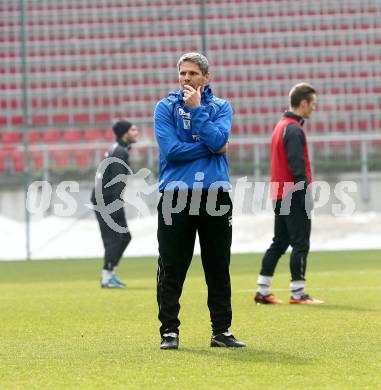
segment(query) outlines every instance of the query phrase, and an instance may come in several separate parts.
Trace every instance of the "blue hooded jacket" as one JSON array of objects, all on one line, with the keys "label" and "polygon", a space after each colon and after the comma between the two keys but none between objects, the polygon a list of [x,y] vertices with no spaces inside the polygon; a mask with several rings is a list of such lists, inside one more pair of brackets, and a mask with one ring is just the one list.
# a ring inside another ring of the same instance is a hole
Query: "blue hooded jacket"
[{"label": "blue hooded jacket", "polygon": [[178,189],[208,189],[212,187],[230,190],[231,186],[229,180],[228,163],[226,155],[217,153],[228,141],[231,129],[232,115],[232,109],[230,103],[214,96],[208,84],[202,93],[200,106],[192,109],[187,107],[183,99],[183,90],[171,92],[167,98],[163,99],[157,103],[154,114],[154,128],[156,137],[160,150],[160,174],[159,191]]}]

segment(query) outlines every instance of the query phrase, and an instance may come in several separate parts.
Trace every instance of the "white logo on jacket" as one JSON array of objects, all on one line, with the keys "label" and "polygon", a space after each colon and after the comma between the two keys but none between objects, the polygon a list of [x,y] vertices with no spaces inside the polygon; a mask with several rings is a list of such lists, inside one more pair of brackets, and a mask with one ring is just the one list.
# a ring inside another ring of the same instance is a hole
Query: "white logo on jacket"
[{"label": "white logo on jacket", "polygon": [[181,117],[183,118],[183,128],[186,130],[190,130],[191,128],[191,116],[190,112],[186,112],[181,108],[179,108],[178,112]]},{"label": "white logo on jacket", "polygon": [[179,112],[178,110],[179,115],[183,117],[185,119],[191,119],[191,115],[190,112],[186,112],[181,108],[179,108]]}]

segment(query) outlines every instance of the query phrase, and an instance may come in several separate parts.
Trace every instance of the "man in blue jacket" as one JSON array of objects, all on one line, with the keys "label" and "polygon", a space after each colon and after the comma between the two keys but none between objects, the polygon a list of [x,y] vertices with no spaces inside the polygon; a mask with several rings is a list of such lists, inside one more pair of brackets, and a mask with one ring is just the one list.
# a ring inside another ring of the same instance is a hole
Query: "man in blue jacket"
[{"label": "man in blue jacket", "polygon": [[207,59],[199,53],[187,53],[180,58],[177,65],[179,78],[180,90],[172,93],[157,104],[154,115],[154,128],[160,151],[160,176],[159,189],[162,194],[158,207],[158,232],[159,252],[157,282],[157,296],[159,311],[161,342],[160,349],[177,349],[179,342],[179,301],[187,271],[192,259],[196,234],[198,232],[201,251],[201,257],[208,289],[208,303],[212,325],[211,347],[244,347],[245,344],[237,340],[229,331],[232,318],[230,277],[229,270],[232,233],[232,205],[228,192],[231,187],[229,180],[228,163],[226,155],[229,136],[231,131],[232,109],[228,102],[214,96],[208,83],[210,78]]}]

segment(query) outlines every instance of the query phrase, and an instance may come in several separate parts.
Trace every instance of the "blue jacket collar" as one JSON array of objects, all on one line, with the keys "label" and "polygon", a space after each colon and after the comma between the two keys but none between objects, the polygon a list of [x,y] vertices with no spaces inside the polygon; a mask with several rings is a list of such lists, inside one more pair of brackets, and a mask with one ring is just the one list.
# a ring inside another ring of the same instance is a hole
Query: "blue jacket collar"
[{"label": "blue jacket collar", "polygon": [[[204,90],[201,97],[201,103],[206,104],[210,102],[213,98],[213,92],[209,84],[205,85]],[[182,89],[178,89],[180,90],[170,92],[168,96],[174,98],[175,101],[183,101],[183,95],[184,97],[183,91]]]}]

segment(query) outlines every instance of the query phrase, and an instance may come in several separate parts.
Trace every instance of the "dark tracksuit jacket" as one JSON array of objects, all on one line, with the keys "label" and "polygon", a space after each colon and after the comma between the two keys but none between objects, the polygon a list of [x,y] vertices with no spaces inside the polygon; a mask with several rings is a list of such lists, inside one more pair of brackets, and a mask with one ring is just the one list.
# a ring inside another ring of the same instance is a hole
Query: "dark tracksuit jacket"
[{"label": "dark tracksuit jacket", "polygon": [[[95,190],[97,185],[99,192],[103,198],[104,205],[106,206],[115,201],[120,199],[126,184],[125,180],[126,176],[130,174],[129,170],[123,163],[113,162],[106,167],[101,178],[96,176],[95,185],[92,191],[91,198],[92,204],[97,205]],[[104,219],[99,211],[95,212],[100,229],[101,235],[105,250],[104,259],[104,268],[111,271],[118,265],[119,261],[123,254],[131,239],[130,231],[124,232],[119,232],[114,230]],[[104,159],[100,164],[107,162],[109,158],[116,158],[122,160],[128,167],[129,161],[128,145],[119,138],[116,141],[105,155]],[[128,228],[123,206],[109,215],[115,223],[122,228]],[[110,186],[106,185],[119,176],[121,180]],[[96,174],[98,175],[99,167]]]}]

